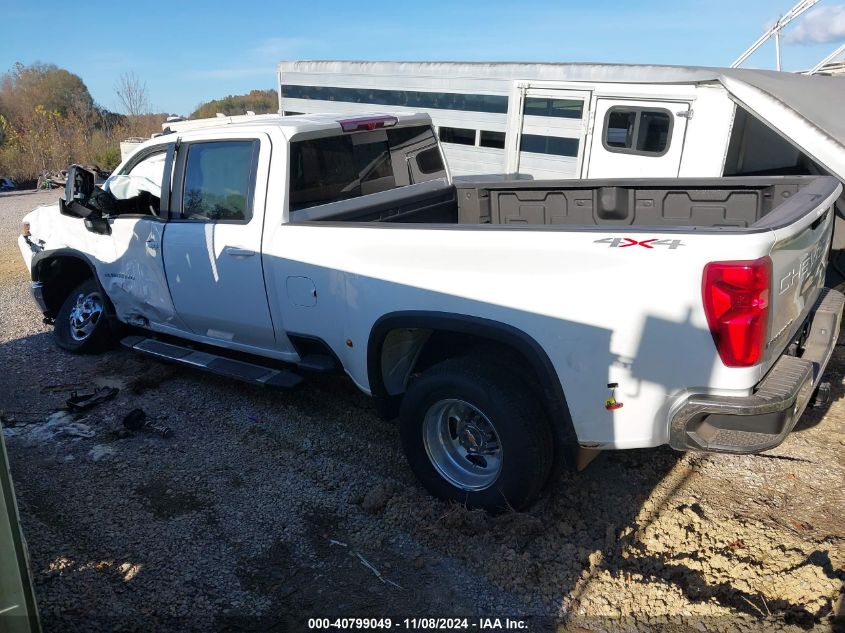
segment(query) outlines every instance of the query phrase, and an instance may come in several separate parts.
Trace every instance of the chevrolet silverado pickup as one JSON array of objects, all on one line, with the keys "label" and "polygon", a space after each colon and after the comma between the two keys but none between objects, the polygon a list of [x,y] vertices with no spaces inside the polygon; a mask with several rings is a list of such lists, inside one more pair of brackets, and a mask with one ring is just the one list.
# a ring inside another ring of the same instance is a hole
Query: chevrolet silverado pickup
[{"label": "chevrolet silverado pickup", "polygon": [[399,434],[410,468],[432,494],[481,508],[526,507],[579,449],[626,449],[669,444],[676,449],[748,453],[777,447],[823,387],[822,375],[838,336],[844,296],[822,286],[841,183],[831,177],[769,177],[702,179],[576,181],[452,181],[428,115],[322,116],[261,115],[176,123],[138,148],[100,188],[83,168],[70,169],[64,200],[26,215],[18,245],[31,272],[33,295],[63,349],[84,353],[103,350],[119,334],[124,346],[154,357],[265,386],[293,388],[312,372],[344,372],[389,417],[399,417]]}]

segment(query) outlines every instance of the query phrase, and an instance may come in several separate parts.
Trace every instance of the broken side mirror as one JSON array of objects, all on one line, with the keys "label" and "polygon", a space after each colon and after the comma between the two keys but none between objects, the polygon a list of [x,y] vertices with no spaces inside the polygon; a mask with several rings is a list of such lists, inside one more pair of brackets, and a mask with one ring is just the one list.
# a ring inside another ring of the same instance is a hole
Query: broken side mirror
[{"label": "broken side mirror", "polygon": [[64,199],[59,200],[60,212],[65,215],[83,219],[86,228],[90,231],[102,234],[110,234],[111,230],[108,222],[103,216],[102,212],[94,202],[93,198],[97,198],[96,176],[94,172],[79,165],[72,165],[68,168]]},{"label": "broken side mirror", "polygon": [[64,199],[60,201],[61,212],[66,215],[82,218],[86,218],[95,211],[87,205],[95,187],[95,177],[94,173],[78,165],[71,165],[68,169]]}]

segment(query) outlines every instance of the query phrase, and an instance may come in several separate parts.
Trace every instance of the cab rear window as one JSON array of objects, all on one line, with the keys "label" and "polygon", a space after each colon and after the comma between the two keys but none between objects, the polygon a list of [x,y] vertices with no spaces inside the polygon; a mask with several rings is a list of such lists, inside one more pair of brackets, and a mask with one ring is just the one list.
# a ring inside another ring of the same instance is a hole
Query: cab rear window
[{"label": "cab rear window", "polygon": [[291,142],[290,173],[290,212],[388,190],[401,186],[445,176],[445,170],[433,171],[429,160],[423,169],[409,170],[409,161],[415,161],[425,153],[420,151],[430,146],[436,147],[436,140],[430,125],[409,127],[356,133]]}]

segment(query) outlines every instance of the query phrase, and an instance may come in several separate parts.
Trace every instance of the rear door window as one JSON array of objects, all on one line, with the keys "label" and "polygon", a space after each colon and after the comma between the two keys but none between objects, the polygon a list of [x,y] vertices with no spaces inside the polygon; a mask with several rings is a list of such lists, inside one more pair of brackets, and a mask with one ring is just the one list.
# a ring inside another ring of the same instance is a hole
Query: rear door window
[{"label": "rear door window", "polygon": [[254,184],[254,176],[259,144],[257,140],[237,141],[194,142],[188,145],[182,199],[182,220],[248,222],[252,216],[252,192]]},{"label": "rear door window", "polygon": [[414,156],[421,158],[420,150],[430,146],[436,148],[436,140],[430,125],[409,127],[318,138],[292,142],[290,161],[290,212],[388,190],[401,186],[442,176],[446,173],[437,169],[434,156],[425,156],[427,170],[421,170],[422,177],[412,178],[407,162]]}]

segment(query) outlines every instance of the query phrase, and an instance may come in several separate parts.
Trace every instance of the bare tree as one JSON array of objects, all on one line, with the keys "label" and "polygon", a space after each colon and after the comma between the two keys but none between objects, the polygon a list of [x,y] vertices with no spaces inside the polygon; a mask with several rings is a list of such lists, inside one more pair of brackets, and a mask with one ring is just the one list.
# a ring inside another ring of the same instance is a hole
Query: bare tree
[{"label": "bare tree", "polygon": [[130,71],[121,75],[115,89],[118,96],[126,112],[129,116],[136,117],[149,113],[149,102],[146,83],[141,81],[134,71]]}]

